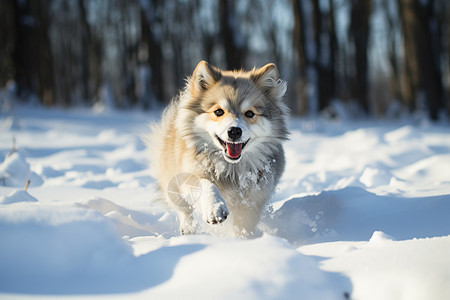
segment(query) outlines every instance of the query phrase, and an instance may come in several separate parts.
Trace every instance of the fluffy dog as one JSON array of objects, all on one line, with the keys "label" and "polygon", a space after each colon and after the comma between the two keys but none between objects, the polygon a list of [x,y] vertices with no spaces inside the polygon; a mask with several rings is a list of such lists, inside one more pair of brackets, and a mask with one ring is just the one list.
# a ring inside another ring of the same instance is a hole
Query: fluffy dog
[{"label": "fluffy dog", "polygon": [[278,70],[274,64],[268,64],[263,67],[249,71],[223,71],[202,60],[196,67],[191,77],[187,79],[185,88],[170,104],[163,113],[161,123],[152,127],[152,133],[147,141],[151,154],[151,168],[164,197],[177,211],[180,223],[180,233],[185,234],[194,234],[198,225],[193,215],[194,209],[199,209],[204,221],[210,224],[222,223],[228,218],[232,225],[233,235],[241,237],[249,237],[255,234],[255,227],[259,221],[262,209],[273,193],[285,166],[285,161],[282,143],[287,137],[286,119],[288,110],[282,100],[287,88],[286,83],[279,78]]}]

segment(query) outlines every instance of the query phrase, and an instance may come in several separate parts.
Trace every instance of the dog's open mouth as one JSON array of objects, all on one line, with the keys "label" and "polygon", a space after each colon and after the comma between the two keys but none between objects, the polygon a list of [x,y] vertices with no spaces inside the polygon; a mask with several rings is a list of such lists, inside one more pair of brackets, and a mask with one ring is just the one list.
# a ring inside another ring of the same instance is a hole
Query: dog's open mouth
[{"label": "dog's open mouth", "polygon": [[241,156],[242,151],[248,142],[249,140],[243,143],[238,143],[226,142],[221,139],[216,135],[216,137],[220,143],[224,148],[225,153],[230,159],[235,160],[239,159]]}]

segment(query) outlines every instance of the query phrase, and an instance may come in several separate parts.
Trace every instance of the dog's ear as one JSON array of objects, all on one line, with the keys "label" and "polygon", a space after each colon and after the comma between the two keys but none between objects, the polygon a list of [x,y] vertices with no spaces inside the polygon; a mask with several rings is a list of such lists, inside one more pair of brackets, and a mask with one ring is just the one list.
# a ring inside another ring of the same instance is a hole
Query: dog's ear
[{"label": "dog's ear", "polygon": [[254,69],[252,72],[251,77],[253,80],[270,98],[280,100],[284,95],[287,89],[287,85],[286,82],[280,79],[279,76],[278,70],[275,64],[270,63],[258,69]]},{"label": "dog's ear", "polygon": [[199,92],[204,91],[211,87],[215,83],[220,80],[221,76],[220,70],[205,61],[201,61],[197,66],[194,71],[192,77],[192,83],[194,87],[195,91]]}]

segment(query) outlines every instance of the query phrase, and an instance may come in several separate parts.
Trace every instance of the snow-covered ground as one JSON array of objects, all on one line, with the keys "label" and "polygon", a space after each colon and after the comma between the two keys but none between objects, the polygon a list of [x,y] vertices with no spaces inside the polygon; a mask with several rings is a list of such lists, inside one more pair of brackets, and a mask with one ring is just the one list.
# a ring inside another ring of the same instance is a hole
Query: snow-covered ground
[{"label": "snow-covered ground", "polygon": [[[147,122],[158,120],[158,113],[126,112],[97,113],[87,110],[49,110],[33,107],[20,107],[0,115],[0,299],[46,299],[52,297],[120,299],[425,299],[450,299],[450,125],[424,122],[394,121],[335,122],[315,120],[290,119],[291,139],[286,144],[287,168],[276,193],[264,212],[259,228],[263,232],[260,237],[249,240],[206,234],[179,236],[176,215],[157,200],[154,182],[146,165],[146,151],[139,137],[147,132]],[[27,179],[31,184],[24,190]]]}]

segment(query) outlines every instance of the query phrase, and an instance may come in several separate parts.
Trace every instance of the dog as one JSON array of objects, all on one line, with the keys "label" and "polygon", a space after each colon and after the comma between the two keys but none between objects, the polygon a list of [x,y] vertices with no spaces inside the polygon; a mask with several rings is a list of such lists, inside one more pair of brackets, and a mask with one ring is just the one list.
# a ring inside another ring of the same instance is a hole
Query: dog
[{"label": "dog", "polygon": [[195,234],[198,223],[194,217],[194,211],[201,212],[202,220],[210,224],[219,224],[228,219],[231,224],[232,235],[244,238],[254,236],[263,208],[274,192],[285,166],[285,160],[282,142],[288,138],[287,122],[288,110],[282,99],[287,89],[287,83],[280,79],[277,67],[271,63],[259,68],[255,68],[250,71],[224,71],[202,60],[196,67],[192,75],[186,79],[186,86],[171,102],[163,112],[160,124],[151,126],[152,132],[146,142],[150,149],[151,159],[150,166],[162,194],[167,201],[178,213],[181,234]]}]

